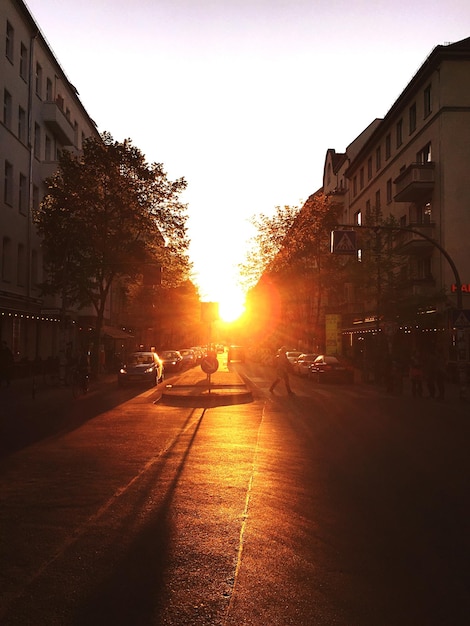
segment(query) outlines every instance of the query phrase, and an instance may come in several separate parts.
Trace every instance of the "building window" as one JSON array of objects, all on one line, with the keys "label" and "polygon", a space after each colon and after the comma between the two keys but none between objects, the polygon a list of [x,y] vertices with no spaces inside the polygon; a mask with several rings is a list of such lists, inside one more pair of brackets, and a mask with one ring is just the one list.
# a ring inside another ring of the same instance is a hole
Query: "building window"
[{"label": "building window", "polygon": [[11,252],[11,241],[9,237],[3,237],[2,244],[2,265],[1,272],[2,280],[7,282],[11,281],[11,269],[12,265]]},{"label": "building window", "polygon": [[32,200],[32,204],[33,208],[35,211],[39,210],[40,203],[39,198],[39,188],[35,185],[33,185]]},{"label": "building window", "polygon": [[380,214],[381,208],[381,197],[380,190],[377,190],[375,196],[375,216],[376,220],[378,219]]},{"label": "building window", "polygon": [[396,129],[396,146],[397,148],[401,146],[403,142],[403,120],[401,119],[397,122]]},{"label": "building window", "polygon": [[407,225],[407,217],[406,215],[402,215],[400,218],[399,223],[400,227],[405,228]]},{"label": "building window", "polygon": [[392,194],[392,180],[390,179],[388,179],[386,185],[387,203],[389,204],[391,203],[393,199]]},{"label": "building window", "polygon": [[51,102],[53,102],[53,87],[52,80],[48,77],[47,76],[46,83],[46,101]]},{"label": "building window", "polygon": [[25,81],[27,81],[28,71],[28,50],[26,46],[22,43],[21,42],[20,53],[20,74],[21,78]]},{"label": "building window", "polygon": [[43,73],[41,65],[37,62],[36,64],[35,85],[36,95],[41,98],[42,96],[42,87]]},{"label": "building window", "polygon": [[6,127],[10,129],[12,121],[12,98],[10,93],[5,89],[4,92],[4,105],[3,118],[3,122]]},{"label": "building window", "polygon": [[425,88],[424,93],[424,117],[426,118],[432,111],[432,96],[431,85],[429,85]]},{"label": "building window", "polygon": [[24,286],[26,282],[26,259],[25,248],[24,244],[20,243],[17,250],[17,286]]},{"label": "building window", "polygon": [[50,137],[46,134],[45,137],[45,161],[52,161],[52,142]]},{"label": "building window", "polygon": [[379,145],[376,150],[376,171],[380,170],[381,168],[381,148]]},{"label": "building window", "polygon": [[40,126],[36,123],[35,122],[34,139],[34,156],[38,159],[40,159],[41,147],[41,133]]},{"label": "building window", "polygon": [[7,161],[5,161],[4,172],[4,202],[12,207],[13,204],[13,165]]},{"label": "building window", "polygon": [[363,166],[360,170],[359,175],[359,179],[360,189],[362,190],[364,187],[364,170]]},{"label": "building window", "polygon": [[366,219],[371,219],[371,205],[370,200],[367,200],[366,202],[365,209],[365,213]]},{"label": "building window", "polygon": [[18,110],[18,139],[24,143],[26,142],[27,124],[26,115],[26,111],[20,106]]},{"label": "building window", "polygon": [[417,153],[416,160],[417,163],[423,165],[432,161],[431,147],[431,143],[428,143],[424,148]]},{"label": "building window", "polygon": [[372,157],[369,157],[367,164],[367,170],[368,180],[369,182],[372,178]]},{"label": "building window", "polygon": [[358,210],[354,215],[354,224],[360,226],[362,223],[362,214],[361,210]]},{"label": "building window", "polygon": [[409,131],[411,135],[416,129],[417,121],[416,105],[417,104],[413,103],[409,110]]},{"label": "building window", "polygon": [[14,28],[8,20],[6,26],[6,33],[5,54],[9,61],[13,63],[14,55]]},{"label": "building window", "polygon": [[25,214],[27,213],[27,202],[28,196],[27,179],[25,175],[20,173],[19,180],[19,209],[20,213]]},{"label": "building window", "polygon": [[387,160],[390,158],[391,154],[391,135],[389,134],[387,134],[385,140],[385,159]]},{"label": "building window", "polygon": [[357,194],[357,176],[354,176],[353,181],[353,196],[356,196]]},{"label": "building window", "polygon": [[33,286],[37,286],[39,282],[38,265],[38,255],[37,250],[33,249],[31,253],[31,282]]}]

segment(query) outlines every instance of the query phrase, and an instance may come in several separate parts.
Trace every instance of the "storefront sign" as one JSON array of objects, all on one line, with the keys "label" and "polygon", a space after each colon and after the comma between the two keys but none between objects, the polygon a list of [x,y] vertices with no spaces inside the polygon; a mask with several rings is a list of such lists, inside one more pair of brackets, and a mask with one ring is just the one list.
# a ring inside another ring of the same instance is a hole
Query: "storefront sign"
[{"label": "storefront sign", "polygon": [[[470,293],[470,284],[461,284],[461,292]],[[454,294],[457,290],[457,286],[456,284],[452,284],[451,286],[451,290]]]}]

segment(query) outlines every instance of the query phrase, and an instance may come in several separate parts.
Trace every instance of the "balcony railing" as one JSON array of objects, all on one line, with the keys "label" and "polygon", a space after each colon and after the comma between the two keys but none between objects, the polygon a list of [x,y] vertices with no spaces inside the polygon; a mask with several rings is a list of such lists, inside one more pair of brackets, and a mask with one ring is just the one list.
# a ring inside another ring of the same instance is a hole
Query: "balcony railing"
[{"label": "balcony railing", "polygon": [[59,140],[62,145],[69,146],[74,144],[74,130],[72,125],[56,102],[44,102],[42,110],[44,123]]},{"label": "balcony railing", "polygon": [[[400,230],[396,235],[395,240],[395,246],[397,251],[406,254],[412,254],[429,253],[435,246],[429,239],[434,239],[435,223],[433,222],[423,222],[419,223],[412,223],[407,226],[414,232],[404,230]],[[422,233],[423,237],[418,233]]]},{"label": "balcony railing", "polygon": [[395,193],[394,200],[398,202],[416,202],[430,195],[434,188],[435,180],[435,163],[430,163],[422,164],[414,163],[408,167],[394,180],[395,186]]}]

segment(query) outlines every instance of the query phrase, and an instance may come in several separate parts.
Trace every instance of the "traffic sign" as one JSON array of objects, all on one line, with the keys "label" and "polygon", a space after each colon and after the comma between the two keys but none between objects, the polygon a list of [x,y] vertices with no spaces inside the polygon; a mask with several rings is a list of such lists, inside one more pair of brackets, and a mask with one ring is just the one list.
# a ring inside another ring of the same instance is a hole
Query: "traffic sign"
[{"label": "traffic sign", "polygon": [[356,232],[352,230],[335,230],[331,232],[331,252],[337,254],[349,254],[351,255],[356,254],[357,249],[356,244]]},{"label": "traffic sign", "polygon": [[465,328],[470,327],[470,310],[462,310],[458,311],[453,311],[453,328]]},{"label": "traffic sign", "polygon": [[219,366],[219,363],[217,357],[212,356],[208,355],[209,356],[204,357],[201,363],[201,367],[203,371],[207,374],[212,374],[216,372]]}]

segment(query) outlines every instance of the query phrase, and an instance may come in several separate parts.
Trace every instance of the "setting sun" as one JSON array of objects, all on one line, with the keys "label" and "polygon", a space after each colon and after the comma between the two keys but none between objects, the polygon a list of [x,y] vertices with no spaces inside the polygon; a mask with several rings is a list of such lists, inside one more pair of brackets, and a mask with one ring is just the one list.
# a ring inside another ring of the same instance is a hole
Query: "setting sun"
[{"label": "setting sun", "polygon": [[245,311],[245,294],[235,288],[219,297],[219,316],[221,321],[229,323],[238,319]]}]

